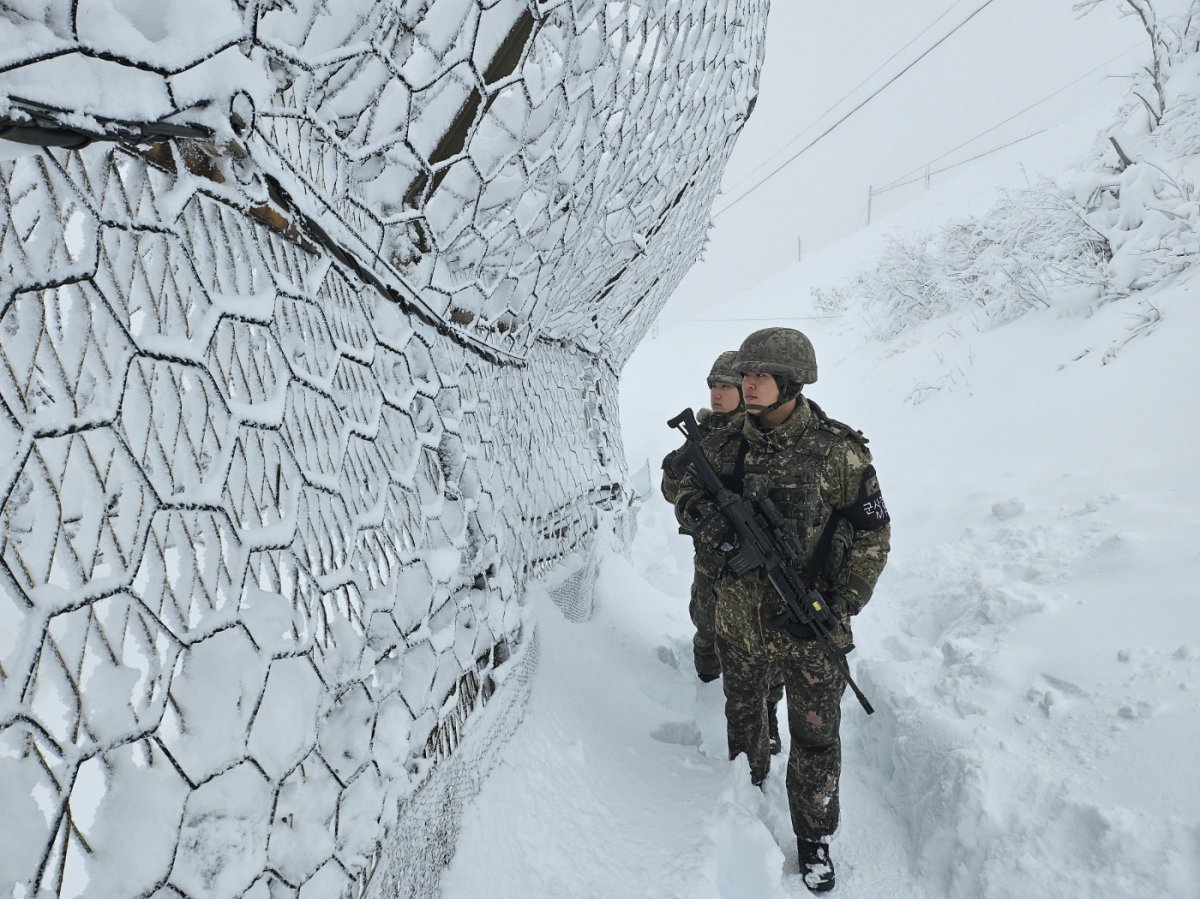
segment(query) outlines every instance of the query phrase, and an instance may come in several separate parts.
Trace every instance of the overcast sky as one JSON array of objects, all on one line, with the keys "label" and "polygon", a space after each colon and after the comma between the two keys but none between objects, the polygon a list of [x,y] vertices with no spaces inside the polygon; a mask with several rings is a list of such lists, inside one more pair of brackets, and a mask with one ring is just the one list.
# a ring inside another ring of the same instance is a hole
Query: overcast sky
[{"label": "overcast sky", "polygon": [[[759,103],[735,150],[715,211],[719,212],[705,260],[688,275],[663,315],[675,318],[760,281],[796,259],[800,251],[807,254],[844,237],[866,224],[868,190],[923,173],[928,162],[935,171],[1080,114],[1094,116],[1098,129],[1128,83],[1119,76],[1135,71],[1149,53],[1136,20],[1119,15],[1116,1],[1080,20],[1067,0],[844,0],[833,3],[805,0],[777,0],[772,4]],[[979,9],[965,25],[831,133],[726,213],[723,209]],[[921,183],[873,197],[873,217],[876,222],[923,190]],[[822,119],[822,114],[898,51],[897,57]],[[946,153],[1011,117],[1015,118],[952,153]]]}]

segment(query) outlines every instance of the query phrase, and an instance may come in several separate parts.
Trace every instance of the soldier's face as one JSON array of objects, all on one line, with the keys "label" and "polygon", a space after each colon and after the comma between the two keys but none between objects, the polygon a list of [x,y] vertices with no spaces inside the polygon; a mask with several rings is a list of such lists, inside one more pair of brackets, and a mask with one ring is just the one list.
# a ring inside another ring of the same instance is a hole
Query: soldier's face
[{"label": "soldier's face", "polygon": [[779,400],[780,392],[778,386],[773,376],[767,373],[747,372],[743,374],[742,391],[747,410],[750,414],[755,414]]},{"label": "soldier's face", "polygon": [[729,413],[735,411],[739,406],[741,399],[738,388],[732,385],[720,383],[714,383],[710,388],[710,403],[713,413]]}]

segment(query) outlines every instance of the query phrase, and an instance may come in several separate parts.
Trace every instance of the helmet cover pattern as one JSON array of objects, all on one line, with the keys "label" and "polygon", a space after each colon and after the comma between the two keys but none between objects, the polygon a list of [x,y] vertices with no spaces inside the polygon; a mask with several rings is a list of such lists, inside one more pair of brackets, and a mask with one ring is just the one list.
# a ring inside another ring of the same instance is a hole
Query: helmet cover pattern
[{"label": "helmet cover pattern", "polygon": [[707,379],[707,383],[710,388],[718,384],[724,384],[740,388],[741,380],[741,373],[733,366],[738,353],[735,349],[721,353],[714,362]]},{"label": "helmet cover pattern", "polygon": [[759,372],[770,374],[780,381],[789,381],[799,385],[815,383],[817,379],[817,367],[814,348],[808,337],[798,330],[779,327],[758,330],[746,337],[739,350],[733,368],[740,374]]}]

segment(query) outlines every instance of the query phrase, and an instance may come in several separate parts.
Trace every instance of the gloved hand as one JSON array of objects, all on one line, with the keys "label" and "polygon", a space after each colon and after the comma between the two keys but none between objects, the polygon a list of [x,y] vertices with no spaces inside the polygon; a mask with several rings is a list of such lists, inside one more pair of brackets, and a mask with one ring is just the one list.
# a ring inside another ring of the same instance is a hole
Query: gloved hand
[{"label": "gloved hand", "polygon": [[[820,598],[821,609],[813,615],[814,621],[824,626],[824,630],[831,631],[840,623],[845,621],[847,617],[845,605],[834,591],[829,596]],[[773,629],[785,631],[799,640],[814,639],[815,635],[813,624],[800,622],[785,612],[771,618],[767,624]],[[806,607],[812,600],[806,598]]]},{"label": "gloved hand", "polygon": [[732,530],[726,518],[722,515],[716,502],[708,494],[696,493],[686,501],[682,511],[688,523],[688,530],[695,541],[700,544],[718,547],[731,540]]},{"label": "gloved hand", "polygon": [[789,616],[779,615],[769,620],[769,625],[772,629],[785,631],[797,640],[813,640],[816,636],[810,624],[801,623]]},{"label": "gloved hand", "polygon": [[707,494],[697,491],[688,496],[682,505],[680,510],[687,521],[697,523],[715,514],[719,514],[719,508],[715,500]]},{"label": "gloved hand", "polygon": [[834,622],[846,622],[849,617],[848,607],[846,599],[840,591],[843,588],[836,587],[825,593],[826,605]]},{"label": "gloved hand", "polygon": [[760,474],[751,473],[744,476],[742,495],[747,499],[753,501],[758,501],[768,496],[770,486],[766,477]]},{"label": "gloved hand", "polygon": [[733,530],[726,518],[718,512],[714,513],[700,520],[692,534],[694,540],[699,544],[704,544],[718,548],[733,543]]}]

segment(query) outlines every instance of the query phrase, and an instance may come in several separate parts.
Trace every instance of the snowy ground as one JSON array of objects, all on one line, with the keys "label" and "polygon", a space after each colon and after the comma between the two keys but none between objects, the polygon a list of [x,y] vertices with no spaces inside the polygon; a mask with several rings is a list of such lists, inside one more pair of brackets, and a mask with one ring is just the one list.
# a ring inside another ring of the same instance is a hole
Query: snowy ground
[{"label": "snowy ground", "polygon": [[[816,343],[821,377],[810,393],[829,413],[868,432],[894,523],[893,554],[874,599],[857,622],[853,669],[878,711],[867,719],[849,694],[844,706],[843,824],[833,843],[841,897],[1200,897],[1200,785],[1195,746],[1200,736],[1200,508],[1194,460],[1200,434],[1195,335],[1200,332],[1200,273],[1192,270],[1140,296],[1098,307],[1066,303],[981,332],[968,312],[927,323],[891,343],[870,342],[852,321],[805,320],[808,288],[839,283],[868,263],[884,232],[935,220],[995,187],[983,170],[911,211],[833,247],[725,306],[692,309],[692,321],[667,323],[635,353],[623,376],[624,428],[631,470],[648,460],[656,485],[660,457],[677,443],[664,422],[684,405],[700,405],[709,361],[750,331],[774,321],[804,328]],[[686,603],[691,547],[674,530],[667,505],[650,494],[630,559],[610,554],[602,569],[593,621],[567,624],[548,600],[534,598],[542,655],[526,720],[468,817],[462,841],[444,883],[444,896],[753,897],[808,895],[797,878],[779,764],[763,795],[749,788],[745,764],[726,761],[719,685],[699,685],[690,670]],[[1064,135],[1050,135],[1044,148],[1060,148]]]},{"label": "snowy ground", "polygon": [[[546,598],[535,599],[541,657],[527,717],[468,817],[456,860],[443,882],[444,896],[609,897],[808,896],[797,876],[780,873],[796,866],[781,775],[769,778],[766,796],[750,785],[748,767],[727,761],[720,685],[700,685],[691,670],[687,617],[677,597],[653,587],[619,554],[608,557],[598,584],[599,607],[592,622],[568,624]],[[888,812],[884,821],[850,820],[842,833],[844,881],[863,895],[923,895],[907,871],[898,821]],[[857,779],[847,786],[847,804],[880,806],[864,794],[870,787]],[[658,571],[665,577],[673,562]]]}]

